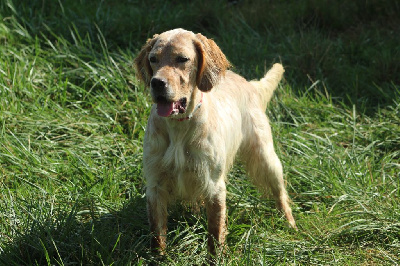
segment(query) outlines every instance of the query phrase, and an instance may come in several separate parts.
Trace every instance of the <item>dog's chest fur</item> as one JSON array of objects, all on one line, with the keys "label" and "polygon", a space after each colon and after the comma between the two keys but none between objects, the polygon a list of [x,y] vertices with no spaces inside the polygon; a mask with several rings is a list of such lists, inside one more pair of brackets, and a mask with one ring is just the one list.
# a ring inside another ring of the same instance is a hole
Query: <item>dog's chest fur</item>
[{"label": "dog's chest fur", "polygon": [[160,134],[152,134],[146,135],[145,142],[147,143],[145,146],[148,151],[145,160],[144,170],[152,174],[147,175],[150,179],[146,180],[148,184],[162,184],[165,189],[178,197],[191,199],[206,196],[210,184],[209,184],[212,173],[218,172],[218,168],[221,168],[221,163],[216,160],[213,150],[212,143],[204,140],[200,134],[204,134],[204,130],[199,130],[198,126],[194,127],[190,127],[185,123],[171,125],[147,125],[162,127],[157,130]]},{"label": "dog's chest fur", "polygon": [[[231,139],[226,134],[232,134],[232,130],[220,130],[226,129],[229,119],[212,125],[194,121],[187,121],[167,124],[156,119],[147,126],[155,128],[147,130],[153,134],[147,134],[145,140],[146,157],[144,161],[145,171],[149,173],[147,183],[150,184],[163,184],[166,190],[180,198],[193,200],[206,197],[213,193],[213,188],[216,182],[223,180],[233,161],[235,152],[228,152],[226,151],[232,149],[237,149],[238,145],[226,142]],[[223,155],[227,153],[232,154],[231,158]],[[221,134],[214,134],[219,131]]]}]

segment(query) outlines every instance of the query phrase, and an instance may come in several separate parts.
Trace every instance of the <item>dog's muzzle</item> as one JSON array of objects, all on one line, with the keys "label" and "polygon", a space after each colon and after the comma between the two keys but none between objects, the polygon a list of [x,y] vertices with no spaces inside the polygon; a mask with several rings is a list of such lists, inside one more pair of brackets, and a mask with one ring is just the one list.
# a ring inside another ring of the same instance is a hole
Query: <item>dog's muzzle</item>
[{"label": "dog's muzzle", "polygon": [[187,97],[182,98],[177,101],[172,101],[168,95],[167,91],[168,87],[167,81],[161,78],[152,78],[150,83],[153,93],[154,100],[157,105],[157,112],[159,116],[166,117],[177,114],[186,112],[187,104]]}]

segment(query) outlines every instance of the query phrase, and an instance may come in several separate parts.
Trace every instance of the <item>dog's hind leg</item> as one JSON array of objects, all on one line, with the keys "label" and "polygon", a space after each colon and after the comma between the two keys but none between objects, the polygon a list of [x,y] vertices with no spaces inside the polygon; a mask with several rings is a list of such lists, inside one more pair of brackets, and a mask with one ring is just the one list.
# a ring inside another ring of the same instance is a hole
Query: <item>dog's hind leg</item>
[{"label": "dog's hind leg", "polygon": [[295,221],[292,215],[292,211],[289,205],[290,201],[284,183],[282,166],[280,161],[274,150],[270,126],[269,125],[268,120],[264,113],[253,114],[252,125],[247,133],[240,152],[247,171],[251,177],[253,182],[257,187],[259,189],[264,192],[269,188],[270,189],[275,200],[278,208],[283,211],[291,227],[297,229]]}]

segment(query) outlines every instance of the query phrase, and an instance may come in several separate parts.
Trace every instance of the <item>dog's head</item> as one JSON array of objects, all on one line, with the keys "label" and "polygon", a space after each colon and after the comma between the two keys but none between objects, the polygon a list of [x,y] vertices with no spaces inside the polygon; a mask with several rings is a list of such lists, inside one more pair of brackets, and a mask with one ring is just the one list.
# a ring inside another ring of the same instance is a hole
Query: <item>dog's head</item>
[{"label": "dog's head", "polygon": [[175,29],[155,36],[147,41],[135,60],[136,71],[138,78],[147,85],[150,85],[152,99],[157,105],[158,114],[165,117],[173,115],[182,114],[193,110],[195,103],[193,101],[197,88],[204,92],[210,91],[218,82],[230,65],[225,56],[213,40],[207,38],[202,35],[181,29]]}]

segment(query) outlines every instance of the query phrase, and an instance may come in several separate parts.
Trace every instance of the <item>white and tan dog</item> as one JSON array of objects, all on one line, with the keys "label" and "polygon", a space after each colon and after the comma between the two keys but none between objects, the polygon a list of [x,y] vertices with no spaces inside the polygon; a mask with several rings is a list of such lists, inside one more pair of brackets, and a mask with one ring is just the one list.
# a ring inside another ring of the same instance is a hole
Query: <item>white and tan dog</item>
[{"label": "white and tan dog", "polygon": [[163,253],[166,246],[167,216],[167,205],[176,199],[194,201],[203,200],[207,209],[209,238],[208,243],[210,253],[215,255],[217,247],[224,244],[226,227],[226,178],[237,154],[243,162],[254,184],[262,191],[270,189],[279,209],[283,211],[291,227],[296,228],[284,183],[281,163],[274,150],[270,125],[265,114],[266,106],[283,75],[284,69],[280,64],[275,64],[261,80],[248,82],[244,78],[226,69],[230,66],[225,56],[213,40],[207,38],[202,35],[181,29],[175,29],[155,36],[147,41],[135,60],[136,71],[139,79],[149,86],[152,99],[154,103],[147,125],[144,142],[144,175],[147,183],[146,194],[150,229],[153,235],[151,247]]}]

